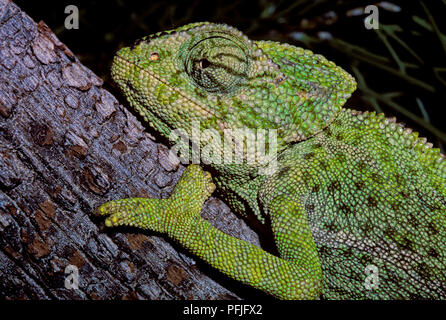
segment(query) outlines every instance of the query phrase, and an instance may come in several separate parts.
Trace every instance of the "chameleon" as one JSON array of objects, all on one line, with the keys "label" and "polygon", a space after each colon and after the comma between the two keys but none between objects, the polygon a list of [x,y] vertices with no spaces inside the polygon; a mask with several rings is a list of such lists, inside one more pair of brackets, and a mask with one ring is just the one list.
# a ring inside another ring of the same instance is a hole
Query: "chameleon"
[{"label": "chameleon", "polygon": [[[273,158],[277,167],[270,172],[263,170],[265,163],[253,161],[207,163],[203,154],[199,162],[188,165],[168,199],[132,198],[113,200],[95,208],[95,214],[105,217],[106,227],[129,226],[162,233],[224,274],[279,299],[446,299],[446,161],[440,150],[401,123],[380,113],[356,111],[342,107],[356,88],[355,78],[321,55],[293,45],[271,41],[254,41],[235,28],[224,24],[200,22],[142,37],[131,46],[120,49],[114,57],[111,74],[132,108],[160,135],[167,138],[179,127],[190,135],[195,121],[201,131],[211,129],[223,136],[226,130],[245,128],[275,132],[276,153]],[[273,254],[221,231],[200,215],[204,203],[216,189],[234,212],[242,216],[252,216],[271,229],[277,251]],[[251,145],[237,136],[229,139],[230,145],[241,145],[243,150],[254,152]],[[205,141],[192,138],[191,145],[204,147]]]}]

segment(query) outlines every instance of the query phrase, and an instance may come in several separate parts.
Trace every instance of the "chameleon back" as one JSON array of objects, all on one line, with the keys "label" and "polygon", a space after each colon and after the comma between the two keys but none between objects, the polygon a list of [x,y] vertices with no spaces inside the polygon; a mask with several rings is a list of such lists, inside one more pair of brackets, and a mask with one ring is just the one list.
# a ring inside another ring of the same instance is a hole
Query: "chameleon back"
[{"label": "chameleon back", "polygon": [[[404,141],[411,139],[412,132],[390,134],[404,128],[381,115],[363,114],[345,109],[331,126],[311,139],[297,144],[282,154],[280,160],[281,168],[277,175],[271,179],[263,191],[266,203],[275,194],[282,192],[292,197],[299,195],[305,206],[305,210],[322,266],[324,280],[322,294],[325,298],[344,299],[360,298],[373,299],[446,298],[446,190],[446,181],[440,168],[434,168],[425,154],[430,152],[429,148],[407,147]],[[376,128],[389,128],[389,134],[382,135]]]}]

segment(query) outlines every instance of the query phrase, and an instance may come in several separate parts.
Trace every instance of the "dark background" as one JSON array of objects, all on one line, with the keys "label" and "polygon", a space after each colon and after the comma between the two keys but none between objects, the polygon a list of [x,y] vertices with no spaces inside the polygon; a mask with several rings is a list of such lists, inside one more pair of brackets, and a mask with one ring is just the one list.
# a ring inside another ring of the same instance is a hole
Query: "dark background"
[{"label": "dark background", "polygon": [[[120,47],[129,45],[142,36],[177,27],[191,22],[204,21],[220,22],[232,25],[243,31],[252,39],[266,39],[286,42],[309,49],[322,54],[354,75],[359,84],[358,89],[346,105],[350,108],[383,112],[388,116],[396,116],[398,120],[417,130],[437,147],[443,148],[446,143],[446,133],[443,114],[446,98],[446,29],[440,24],[446,13],[446,1],[397,1],[379,2],[355,0],[283,1],[209,1],[195,0],[174,2],[153,0],[147,1],[110,0],[106,1],[77,1],[17,0],[16,3],[36,21],[43,20],[82,62],[105,80],[107,89],[117,93],[109,75],[109,69],[114,54]],[[378,5],[380,30],[366,30],[363,19],[368,15],[362,14],[364,7],[370,4]],[[79,9],[80,21],[78,30],[67,30],[64,26],[66,15],[64,11],[66,5],[76,5]]]}]

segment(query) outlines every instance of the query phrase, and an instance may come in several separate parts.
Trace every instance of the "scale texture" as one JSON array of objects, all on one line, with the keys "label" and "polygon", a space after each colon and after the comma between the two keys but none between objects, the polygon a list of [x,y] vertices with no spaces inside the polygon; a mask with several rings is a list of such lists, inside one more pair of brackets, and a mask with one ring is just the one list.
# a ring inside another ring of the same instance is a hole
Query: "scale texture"
[{"label": "scale texture", "polygon": [[[133,108],[163,136],[167,137],[177,128],[192,136],[192,143],[204,148],[206,141],[193,138],[194,123],[199,123],[199,130],[212,129],[223,137],[226,130],[241,128],[272,130],[277,133],[277,168],[273,173],[260,170],[266,164],[245,159],[239,163],[210,162],[208,154],[201,153],[201,161],[212,176],[195,164],[189,165],[169,199],[130,198],[108,202],[97,209],[95,213],[107,216],[106,226],[128,225],[165,233],[196,255],[229,276],[281,299],[389,299],[446,298],[446,163],[439,150],[411,130],[381,114],[343,109],[344,104],[356,87],[355,81],[347,72],[321,56],[295,46],[269,41],[251,41],[239,31],[227,25],[206,23],[195,23],[140,39],[131,47],[121,49],[116,55],[111,74]],[[232,209],[242,215],[252,214],[271,227],[279,256],[219,231],[200,216],[203,204],[215,188]],[[232,140],[233,145],[241,145],[248,154],[256,151],[240,136],[235,135]]]}]

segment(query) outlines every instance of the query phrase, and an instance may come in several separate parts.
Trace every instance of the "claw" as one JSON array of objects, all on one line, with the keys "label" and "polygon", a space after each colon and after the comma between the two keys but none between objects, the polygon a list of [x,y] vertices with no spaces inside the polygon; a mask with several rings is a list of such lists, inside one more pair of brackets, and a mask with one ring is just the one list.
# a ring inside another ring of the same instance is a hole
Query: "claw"
[{"label": "claw", "polygon": [[115,217],[111,218],[106,218],[105,223],[105,224],[107,227],[111,227],[115,225],[117,221],[117,218]]}]

